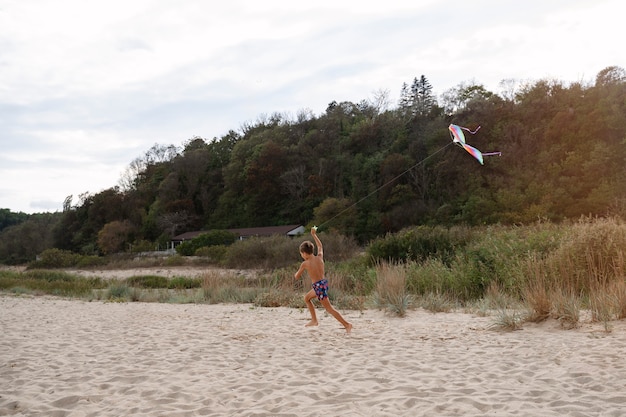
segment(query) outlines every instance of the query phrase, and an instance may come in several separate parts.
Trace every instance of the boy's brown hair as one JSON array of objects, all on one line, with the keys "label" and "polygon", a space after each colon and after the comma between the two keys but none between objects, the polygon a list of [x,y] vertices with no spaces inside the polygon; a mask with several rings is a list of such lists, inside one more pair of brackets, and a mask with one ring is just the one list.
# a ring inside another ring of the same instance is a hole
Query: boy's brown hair
[{"label": "boy's brown hair", "polygon": [[301,253],[311,254],[312,255],[314,251],[314,246],[312,242],[308,241],[303,241],[305,242],[302,242],[299,249]]}]

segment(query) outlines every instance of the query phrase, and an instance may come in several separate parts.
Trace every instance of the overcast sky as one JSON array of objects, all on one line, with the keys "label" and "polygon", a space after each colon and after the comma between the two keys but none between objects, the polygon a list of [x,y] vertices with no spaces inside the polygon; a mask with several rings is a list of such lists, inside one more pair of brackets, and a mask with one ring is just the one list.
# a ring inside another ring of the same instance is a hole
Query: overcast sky
[{"label": "overcast sky", "polygon": [[222,2],[197,0],[0,0],[0,207],[28,213],[61,211],[64,197],[89,192],[93,194],[116,185],[126,167],[155,144],[181,146],[195,135],[209,140],[276,112],[295,115],[304,109],[321,116],[330,102],[372,100],[379,91],[387,91],[395,108],[403,83],[425,74],[437,96],[461,83],[476,82],[497,93],[504,78],[527,82],[545,79],[592,84],[598,72],[611,65],[626,67],[621,0],[417,0],[376,2],[333,0],[298,1],[230,0]]}]

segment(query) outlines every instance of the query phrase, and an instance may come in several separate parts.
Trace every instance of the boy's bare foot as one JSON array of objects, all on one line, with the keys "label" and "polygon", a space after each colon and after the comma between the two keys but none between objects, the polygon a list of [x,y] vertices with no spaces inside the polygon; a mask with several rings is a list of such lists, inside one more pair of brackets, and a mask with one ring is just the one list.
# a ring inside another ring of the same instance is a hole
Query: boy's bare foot
[{"label": "boy's bare foot", "polygon": [[317,320],[311,320],[310,322],[305,325],[305,327],[319,326],[318,325],[318,324]]},{"label": "boy's bare foot", "polygon": [[348,322],[346,326],[345,327],[347,333],[350,334],[353,326],[352,324]]}]

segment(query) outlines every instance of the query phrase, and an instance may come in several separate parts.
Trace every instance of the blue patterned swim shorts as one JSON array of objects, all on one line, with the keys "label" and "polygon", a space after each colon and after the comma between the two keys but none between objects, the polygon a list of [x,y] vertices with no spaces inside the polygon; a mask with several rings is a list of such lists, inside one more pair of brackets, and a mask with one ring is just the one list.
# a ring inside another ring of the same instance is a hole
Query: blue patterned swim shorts
[{"label": "blue patterned swim shorts", "polygon": [[320,301],[325,299],[328,298],[328,283],[327,279],[323,279],[321,280],[316,282],[312,284],[312,287],[315,292],[317,297]]}]

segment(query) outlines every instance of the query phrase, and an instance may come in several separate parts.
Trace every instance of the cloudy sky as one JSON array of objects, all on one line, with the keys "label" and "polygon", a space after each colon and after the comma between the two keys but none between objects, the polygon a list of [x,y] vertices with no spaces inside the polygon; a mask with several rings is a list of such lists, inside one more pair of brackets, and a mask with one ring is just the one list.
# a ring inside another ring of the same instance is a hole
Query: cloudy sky
[{"label": "cloudy sky", "polygon": [[116,185],[126,167],[155,144],[181,146],[195,135],[209,140],[276,112],[294,115],[305,109],[320,116],[332,100],[358,102],[373,97],[385,90],[395,107],[402,84],[424,74],[437,95],[464,82],[477,82],[493,92],[501,92],[500,83],[505,78],[525,82],[547,79],[592,84],[598,71],[613,65],[626,67],[621,0],[389,0],[382,2],[342,0],[230,0],[223,2],[195,0],[0,0],[0,207],[28,213],[61,211],[64,198],[73,194],[75,205],[81,192],[96,193]]}]

